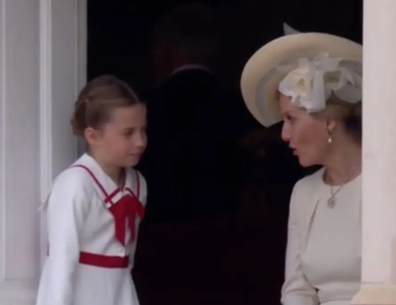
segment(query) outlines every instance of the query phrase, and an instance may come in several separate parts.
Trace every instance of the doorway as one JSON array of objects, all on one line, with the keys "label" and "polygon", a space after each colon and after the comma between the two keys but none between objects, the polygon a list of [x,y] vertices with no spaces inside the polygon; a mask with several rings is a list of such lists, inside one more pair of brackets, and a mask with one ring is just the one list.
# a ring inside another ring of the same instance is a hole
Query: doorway
[{"label": "doorway", "polygon": [[[155,252],[156,247],[153,242],[146,242],[147,247],[138,256],[134,275],[142,305],[169,304],[193,304],[193,298],[197,304],[238,305],[269,303],[278,304],[283,273],[283,258],[289,194],[296,179],[302,175],[297,167],[292,170],[289,163],[278,162],[282,158],[289,158],[278,147],[279,126],[275,127],[270,134],[250,119],[246,127],[249,131],[244,143],[248,148],[247,158],[246,183],[244,202],[232,218],[214,220],[212,228],[217,227],[216,235],[220,239],[230,239],[233,247],[220,249],[222,260],[217,263],[224,270],[224,277],[216,283],[204,284],[181,291],[183,282],[188,282],[189,278],[175,278],[178,273],[176,267],[179,262],[175,262],[173,273],[165,274],[162,266],[154,267],[158,261],[171,262],[171,252],[163,253]],[[239,96],[239,80],[244,64],[254,51],[270,40],[283,35],[283,23],[286,22],[299,31],[323,31],[361,41],[361,0],[350,1],[304,0],[297,1],[287,0],[232,0],[205,0],[217,11],[219,26],[223,39],[218,74],[221,84],[230,91]],[[122,0],[88,0],[88,35],[87,78],[91,79],[102,74],[114,74],[130,83],[144,99],[153,89],[150,68],[150,32],[159,17],[174,6],[190,1],[176,0],[160,2],[137,0],[132,1]],[[263,174],[274,159],[279,167],[273,170],[280,178],[293,175],[289,173],[295,169],[295,176],[287,183],[279,183],[274,189],[279,188],[284,197],[271,200],[274,214],[279,215],[279,220],[263,226],[265,216],[262,207],[267,197],[273,198],[261,190],[266,188],[267,178]],[[170,232],[168,238],[178,238],[174,232],[182,228],[176,224],[173,229],[161,227],[162,231]],[[211,247],[215,248],[215,244],[204,240]],[[277,148],[269,155],[266,150]],[[201,257],[191,258],[191,264]],[[200,224],[196,224],[200,231],[204,226]],[[148,237],[155,241],[155,233]],[[163,278],[162,282],[155,281],[154,278]],[[276,237],[272,232],[280,232]],[[168,260],[162,259],[168,255]],[[267,160],[268,155],[273,159]],[[261,140],[256,142],[258,136]]]}]

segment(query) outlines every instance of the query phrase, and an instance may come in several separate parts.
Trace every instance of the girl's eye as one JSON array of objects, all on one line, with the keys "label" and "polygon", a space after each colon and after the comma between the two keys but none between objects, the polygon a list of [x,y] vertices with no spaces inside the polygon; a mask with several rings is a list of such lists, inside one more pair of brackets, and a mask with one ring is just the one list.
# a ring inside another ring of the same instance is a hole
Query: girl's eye
[{"label": "girl's eye", "polygon": [[132,136],[133,132],[127,132],[123,135],[128,138]]}]

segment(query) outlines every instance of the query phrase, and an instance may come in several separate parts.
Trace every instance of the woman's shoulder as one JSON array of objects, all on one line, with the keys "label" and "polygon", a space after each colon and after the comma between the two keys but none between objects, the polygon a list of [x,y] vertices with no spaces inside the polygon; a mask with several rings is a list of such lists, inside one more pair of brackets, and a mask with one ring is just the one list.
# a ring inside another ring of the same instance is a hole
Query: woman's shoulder
[{"label": "woman's shoulder", "polygon": [[304,178],[298,180],[294,187],[293,191],[293,195],[294,199],[303,197],[307,199],[307,196],[312,196],[313,192],[315,192],[319,190],[321,185],[323,182],[322,178],[324,172],[324,168],[320,168],[320,169],[313,173],[304,177]]},{"label": "woman's shoulder", "polygon": [[290,204],[290,213],[299,217],[305,218],[309,213],[308,211],[313,207],[312,203],[316,201],[316,199],[323,188],[321,187],[323,183],[322,179],[324,170],[323,167],[317,171],[299,180],[295,185],[293,190],[291,199]]},{"label": "woman's shoulder", "polygon": [[297,181],[295,187],[303,188],[317,186],[319,182],[320,184],[322,181],[323,174],[324,172],[324,168],[320,168],[320,169],[313,173],[304,177]]}]

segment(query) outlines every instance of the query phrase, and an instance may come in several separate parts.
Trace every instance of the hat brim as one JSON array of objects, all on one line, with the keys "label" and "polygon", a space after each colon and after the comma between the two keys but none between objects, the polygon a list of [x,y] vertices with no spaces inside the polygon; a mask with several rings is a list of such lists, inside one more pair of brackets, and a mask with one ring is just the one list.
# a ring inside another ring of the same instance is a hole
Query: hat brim
[{"label": "hat brim", "polygon": [[285,77],[287,71],[278,72],[275,68],[284,65],[288,62],[304,57],[310,58],[322,53],[326,53],[330,56],[353,61],[362,61],[362,45],[342,37],[321,33],[299,33],[281,37],[270,42],[256,51],[246,64],[243,70],[241,78],[241,89],[243,98],[248,109],[257,121],[265,127],[269,127],[276,123],[280,122],[282,119],[277,99],[279,82]]}]

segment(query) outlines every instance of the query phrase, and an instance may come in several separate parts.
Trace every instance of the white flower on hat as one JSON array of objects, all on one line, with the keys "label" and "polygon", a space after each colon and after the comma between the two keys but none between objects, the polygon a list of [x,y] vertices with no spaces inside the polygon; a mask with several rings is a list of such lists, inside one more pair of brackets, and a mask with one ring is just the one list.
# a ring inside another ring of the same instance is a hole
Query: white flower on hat
[{"label": "white flower on hat", "polygon": [[[341,66],[342,59],[329,57],[328,54],[321,54],[310,60],[306,58],[299,59],[298,63],[298,67],[289,72],[279,85],[278,90],[283,94],[290,97],[293,104],[306,110],[311,113],[321,111],[325,109],[327,100],[332,93],[347,102],[352,103],[360,102],[362,98],[362,79],[358,74],[350,69]],[[290,67],[280,67],[279,69],[286,69],[290,70]]]}]

